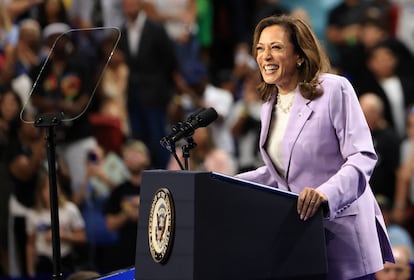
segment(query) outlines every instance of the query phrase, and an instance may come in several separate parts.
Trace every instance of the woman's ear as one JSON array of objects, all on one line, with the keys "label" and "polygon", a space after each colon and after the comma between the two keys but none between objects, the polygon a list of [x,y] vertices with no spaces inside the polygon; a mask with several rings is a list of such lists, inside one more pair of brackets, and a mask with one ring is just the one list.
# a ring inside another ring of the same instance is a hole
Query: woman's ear
[{"label": "woman's ear", "polygon": [[303,58],[298,56],[298,58],[296,64],[297,68],[300,68],[304,61],[304,59]]}]

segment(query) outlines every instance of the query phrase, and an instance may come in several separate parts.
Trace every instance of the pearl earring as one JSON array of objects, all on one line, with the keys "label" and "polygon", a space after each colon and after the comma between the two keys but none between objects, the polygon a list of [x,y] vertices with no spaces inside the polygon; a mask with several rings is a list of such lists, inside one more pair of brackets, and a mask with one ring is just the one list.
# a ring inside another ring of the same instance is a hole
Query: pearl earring
[{"label": "pearl earring", "polygon": [[301,67],[301,63],[299,62],[297,62],[296,66],[297,64],[297,68],[300,68]]}]

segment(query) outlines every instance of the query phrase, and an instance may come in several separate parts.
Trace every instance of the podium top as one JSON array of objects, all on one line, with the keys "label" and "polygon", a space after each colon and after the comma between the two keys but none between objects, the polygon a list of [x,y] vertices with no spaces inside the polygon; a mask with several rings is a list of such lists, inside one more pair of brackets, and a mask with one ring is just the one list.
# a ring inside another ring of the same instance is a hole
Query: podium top
[{"label": "podium top", "polygon": [[277,194],[288,196],[286,197],[298,198],[298,194],[284,190],[277,188],[249,181],[232,176],[230,176],[223,174],[215,172],[211,172],[211,176],[214,178],[218,179],[232,183],[236,183],[239,185],[243,185],[256,188],[258,189],[265,190],[270,192],[279,193]]}]

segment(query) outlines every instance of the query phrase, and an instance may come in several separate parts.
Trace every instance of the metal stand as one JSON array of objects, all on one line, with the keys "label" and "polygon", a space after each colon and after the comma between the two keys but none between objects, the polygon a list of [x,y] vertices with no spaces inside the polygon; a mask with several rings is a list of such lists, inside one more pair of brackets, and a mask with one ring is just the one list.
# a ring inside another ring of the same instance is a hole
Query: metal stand
[{"label": "metal stand", "polygon": [[182,146],[182,150],[185,166],[185,170],[189,170],[190,169],[189,162],[190,154],[190,150],[196,147],[197,145],[194,141],[192,137],[188,137],[186,138],[187,144]]},{"label": "metal stand", "polygon": [[[191,136],[185,138],[187,144],[182,146],[182,153],[184,160],[184,166],[178,157],[176,153],[175,144],[176,143],[165,138],[161,140],[161,145],[169,151],[173,156],[180,167],[181,170],[189,170],[190,166],[189,167],[190,150],[196,147],[197,145],[194,141],[192,137]],[[178,128],[174,127],[173,126],[173,131]]]},{"label": "metal stand", "polygon": [[[200,108],[190,115],[185,122],[180,122],[177,124],[172,126],[172,132],[168,137],[164,137],[160,140],[160,144],[165,148],[172,154],[182,170],[189,170],[189,164],[190,150],[197,146],[192,137],[195,129],[201,126],[205,126],[216,118],[217,118],[217,114],[213,108],[208,109]],[[187,144],[182,146],[182,150],[183,156],[185,162],[185,166],[183,166],[176,153],[175,148],[175,142],[183,138],[186,140]],[[208,119],[207,124],[204,119],[204,118]]]},{"label": "metal stand", "polygon": [[49,179],[49,188],[50,202],[51,220],[52,241],[53,255],[53,279],[64,279],[62,272],[60,244],[59,219],[59,209],[57,187],[55,141],[55,127],[61,124],[63,117],[63,113],[59,114],[41,114],[36,117],[35,124],[36,127],[43,127],[47,128],[46,141],[46,147],[48,163]]}]

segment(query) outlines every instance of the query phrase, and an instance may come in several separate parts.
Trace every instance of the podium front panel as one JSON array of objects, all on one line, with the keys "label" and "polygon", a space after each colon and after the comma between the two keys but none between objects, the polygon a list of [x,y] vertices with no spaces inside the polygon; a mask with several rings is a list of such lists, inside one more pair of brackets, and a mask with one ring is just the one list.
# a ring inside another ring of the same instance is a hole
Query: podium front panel
[{"label": "podium front panel", "polygon": [[[296,209],[297,195],[209,172],[171,171],[148,171],[144,175],[141,193],[141,206],[137,240],[136,279],[286,279],[312,279],[327,272],[322,210],[306,222],[300,220]],[[175,220],[174,239],[168,260],[163,264],[154,262],[149,252],[148,239],[148,217],[152,199],[157,189],[162,187],[168,188],[172,194],[175,210]]]}]

